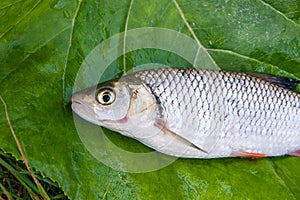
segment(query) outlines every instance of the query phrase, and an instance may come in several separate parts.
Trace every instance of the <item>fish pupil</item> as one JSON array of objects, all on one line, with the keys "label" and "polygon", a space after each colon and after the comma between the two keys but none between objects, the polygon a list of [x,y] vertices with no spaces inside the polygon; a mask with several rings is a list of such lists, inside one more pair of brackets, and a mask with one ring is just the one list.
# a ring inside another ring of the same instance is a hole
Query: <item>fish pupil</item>
[{"label": "fish pupil", "polygon": [[104,93],[103,97],[102,98],[103,102],[107,103],[108,102],[110,101],[110,95],[108,93]]},{"label": "fish pupil", "polygon": [[114,94],[113,90],[105,88],[106,89],[101,89],[96,96],[96,100],[101,104],[104,105],[108,105],[114,102],[115,98],[115,92]]}]

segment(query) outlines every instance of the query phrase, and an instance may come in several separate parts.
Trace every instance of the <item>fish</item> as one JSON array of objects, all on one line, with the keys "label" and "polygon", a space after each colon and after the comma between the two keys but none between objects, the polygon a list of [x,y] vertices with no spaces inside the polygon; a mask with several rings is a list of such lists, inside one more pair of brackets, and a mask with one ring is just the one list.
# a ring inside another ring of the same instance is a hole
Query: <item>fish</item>
[{"label": "fish", "polygon": [[118,79],[107,81],[74,93],[71,98],[73,111],[82,118],[92,123],[112,130],[135,139],[157,151],[172,156],[186,158],[212,158],[235,157],[257,158],[277,156],[291,155],[300,157],[300,94],[291,90],[299,84],[299,80],[269,75],[250,73],[234,72],[188,68],[159,68],[157,69],[145,70],[128,74]]}]

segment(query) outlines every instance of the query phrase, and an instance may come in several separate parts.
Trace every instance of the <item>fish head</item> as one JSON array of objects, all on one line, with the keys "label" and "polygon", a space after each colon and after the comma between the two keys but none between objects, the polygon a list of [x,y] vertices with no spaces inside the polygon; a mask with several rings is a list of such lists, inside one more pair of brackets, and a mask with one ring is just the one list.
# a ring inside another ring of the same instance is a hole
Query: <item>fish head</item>
[{"label": "fish head", "polygon": [[94,124],[108,128],[134,138],[148,137],[145,131],[142,131],[153,125],[155,119],[156,109],[156,101],[152,94],[142,82],[134,81],[118,80],[120,81],[110,81],[96,85],[75,93],[72,96],[72,108],[74,112],[82,118]]}]

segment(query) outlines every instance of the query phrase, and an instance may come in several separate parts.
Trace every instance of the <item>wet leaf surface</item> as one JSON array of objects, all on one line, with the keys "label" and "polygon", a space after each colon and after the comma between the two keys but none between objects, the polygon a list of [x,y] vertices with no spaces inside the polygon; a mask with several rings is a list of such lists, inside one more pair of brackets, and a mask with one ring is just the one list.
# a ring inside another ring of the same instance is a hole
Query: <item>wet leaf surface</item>
[{"label": "wet leaf surface", "polygon": [[[92,157],[83,145],[75,129],[69,100],[77,71],[85,58],[99,43],[120,32],[141,27],[164,27],[192,36],[191,32],[186,26],[175,3],[169,0],[151,1],[133,1],[130,10],[130,1],[79,1],[3,0],[0,4],[0,93],[7,104],[12,124],[23,146],[31,166],[57,181],[68,196],[73,199],[115,199],[180,199],[184,198],[199,199],[232,199],[300,199],[300,190],[298,184],[300,180],[300,159],[293,157],[267,158],[259,160],[238,159],[215,159],[211,160],[189,159],[180,159],[169,166],[158,171],[141,174],[125,173],[111,169]],[[219,67],[226,70],[259,72],[300,78],[300,3],[296,0],[283,1],[259,0],[230,1],[208,0],[200,1],[192,0],[180,1],[178,4],[187,21],[201,43]],[[126,53],[126,66],[127,70],[140,64],[154,62],[171,66],[190,67],[189,63],[169,52],[148,49]],[[0,109],[0,148],[20,158],[19,154],[5,118],[4,109]],[[108,131],[107,135],[117,144],[126,149],[134,147],[134,151],[147,151],[148,148],[133,140]],[[107,78],[116,78],[122,74],[123,67],[123,58],[118,58],[107,71]]]}]

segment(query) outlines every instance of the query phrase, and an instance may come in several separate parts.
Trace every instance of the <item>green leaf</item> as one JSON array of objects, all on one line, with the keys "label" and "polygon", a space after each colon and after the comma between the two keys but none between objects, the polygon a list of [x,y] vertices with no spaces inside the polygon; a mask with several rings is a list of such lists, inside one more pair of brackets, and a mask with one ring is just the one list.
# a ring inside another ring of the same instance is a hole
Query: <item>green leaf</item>
[{"label": "green leaf", "polygon": [[[300,159],[293,157],[267,158],[258,160],[236,159],[229,158],[208,160],[194,159],[180,159],[165,168],[152,172],[139,174],[129,173],[113,170],[95,159],[85,148],[78,135],[74,125],[69,99],[77,72],[83,61],[97,45],[114,35],[127,30],[144,27],[163,27],[183,33],[199,41],[212,60],[207,60],[204,65],[214,62],[224,70],[260,72],[291,77],[300,78],[300,4],[298,0],[281,1],[265,0],[244,0],[240,1],[224,0],[185,0],[173,1],[167,0],[135,1],[109,1],[99,0],[95,1],[37,0],[1,0],[0,5],[0,94],[6,102],[13,127],[23,147],[31,166],[40,171],[46,176],[57,181],[68,196],[73,199],[180,199],[184,198],[199,199],[280,199],[300,199]],[[176,55],[162,50],[145,49],[127,53],[125,59],[126,69],[149,62],[172,66],[191,67],[188,62]],[[21,158],[11,133],[5,117],[4,109],[0,109],[0,148]],[[123,148],[136,151],[146,151],[150,149],[133,140],[112,132],[106,131],[106,135],[116,144]],[[112,63],[105,73],[105,79],[116,78],[123,73],[124,61],[122,57]],[[189,24],[189,29],[183,19]]]}]

